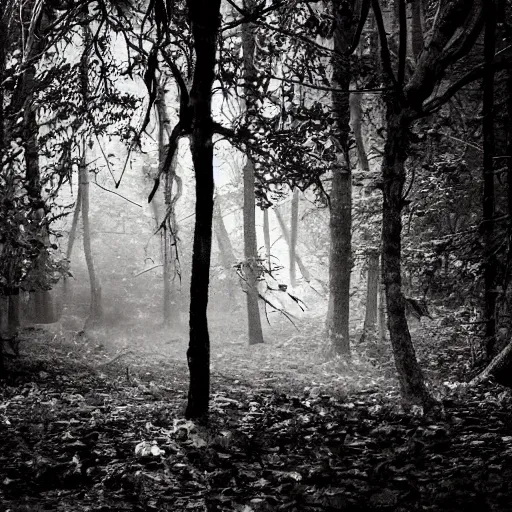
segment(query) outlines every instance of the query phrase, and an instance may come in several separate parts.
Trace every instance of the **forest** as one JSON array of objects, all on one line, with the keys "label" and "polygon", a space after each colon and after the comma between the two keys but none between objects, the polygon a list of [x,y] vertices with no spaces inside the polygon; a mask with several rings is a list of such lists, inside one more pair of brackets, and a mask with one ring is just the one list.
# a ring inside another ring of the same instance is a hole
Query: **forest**
[{"label": "forest", "polygon": [[501,0],[0,0],[0,512],[210,511],[511,511],[512,495],[512,1]]}]

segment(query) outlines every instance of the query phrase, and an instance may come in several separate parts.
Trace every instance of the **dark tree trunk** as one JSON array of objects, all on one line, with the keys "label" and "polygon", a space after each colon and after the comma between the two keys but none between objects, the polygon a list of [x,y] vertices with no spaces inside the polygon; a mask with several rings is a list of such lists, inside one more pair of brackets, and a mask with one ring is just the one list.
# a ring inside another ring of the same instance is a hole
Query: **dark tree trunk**
[{"label": "dark tree trunk", "polygon": [[[399,4],[399,25],[398,72],[395,73],[394,66],[379,0],[371,0],[379,35],[381,63],[387,92],[384,98],[386,106],[386,140],[382,164],[383,189],[382,272],[386,293],[388,324],[402,396],[406,404],[432,405],[433,401],[426,388],[421,370],[416,358],[405,316],[405,300],[402,292],[401,273],[401,251],[402,211],[404,204],[405,163],[408,157],[410,128],[414,120],[445,103],[450,96],[436,95],[435,89],[440,86],[447,68],[470,51],[480,32],[484,7],[483,1],[455,0],[441,4],[428,43],[418,58],[415,68],[406,85],[402,86],[407,66],[405,50],[407,41],[403,0]],[[459,81],[451,91],[457,91],[464,83]]]},{"label": "dark tree trunk", "polygon": [[195,228],[194,232],[190,302],[190,337],[187,355],[190,377],[186,417],[207,423],[210,386],[210,344],[207,317],[210,261],[211,255],[214,182],[213,175],[213,132],[211,106],[218,32],[220,21],[220,0],[187,0],[188,14],[191,25],[196,59],[189,106],[192,118],[192,129],[190,145],[196,180]]},{"label": "dark tree trunk", "polygon": [[349,155],[349,127],[350,117],[349,92],[351,77],[350,61],[347,52],[351,42],[350,33],[352,29],[353,15],[350,8],[340,10],[334,1],[336,14],[334,36],[334,53],[332,58],[333,74],[333,85],[339,90],[332,93],[333,110],[336,120],[337,164],[333,172],[330,200],[330,262],[329,267],[330,309],[327,325],[332,348],[335,353],[350,356],[349,328],[350,306],[350,286],[352,262],[351,251],[352,205],[352,179]]},{"label": "dark tree trunk", "polygon": [[290,283],[293,288],[297,285],[296,268],[296,249],[298,234],[298,222],[299,200],[299,191],[296,187],[293,192],[291,207],[290,237],[289,252],[289,263]]},{"label": "dark tree trunk", "polygon": [[379,339],[381,343],[385,342],[387,338],[386,315],[385,287],[382,282],[382,277],[379,280],[379,299],[378,312],[379,334]]},{"label": "dark tree trunk", "polygon": [[[259,306],[258,280],[259,274],[258,269],[259,265],[257,247],[257,242],[255,218],[255,174],[254,165],[249,150],[246,155],[247,160],[243,170],[244,196],[243,214],[244,218],[244,254],[245,258],[244,271],[246,282],[246,289],[249,345],[264,343]],[[256,46],[255,33],[255,26],[251,23],[243,23],[242,28],[242,40],[244,68],[245,114],[249,121],[256,113],[257,107],[255,103],[253,88],[257,78],[257,71],[254,65],[254,54]],[[246,0],[245,5],[250,12],[256,5],[255,0]]]},{"label": "dark tree trunk", "polygon": [[495,49],[496,21],[495,0],[489,0],[486,4],[486,22],[484,40],[484,63],[485,67],[483,83],[483,188],[483,207],[482,232],[484,243],[484,285],[485,302],[484,306],[485,324],[485,343],[486,355],[489,360],[495,355],[496,337],[497,270],[495,222],[495,214],[496,208],[494,162],[495,151],[494,122],[495,118],[494,107],[494,71],[493,64]]},{"label": "dark tree trunk", "polygon": [[409,134],[409,125],[394,97],[388,96],[386,120],[387,134],[382,165],[383,189],[382,252],[382,276],[386,291],[386,299],[388,315],[388,327],[402,396],[406,405],[420,404],[428,407],[433,403],[427,390],[422,371],[417,361],[415,352],[405,314],[405,300],[402,292],[401,261],[402,210],[404,205],[405,161],[407,157]]},{"label": "dark tree trunk", "polygon": [[414,60],[417,60],[424,46],[423,36],[424,32],[424,23],[423,0],[413,0],[411,3],[411,12],[410,35],[413,56]]},{"label": "dark tree trunk", "polygon": [[378,307],[377,309],[379,288],[379,253],[378,249],[369,249],[367,252],[368,257],[367,286],[366,307],[365,316],[362,339],[363,342],[368,336],[372,337],[375,333],[377,320]]},{"label": "dark tree trunk", "polygon": [[[39,128],[37,117],[37,108],[35,104],[37,84],[36,77],[36,65],[32,64],[26,68],[19,83],[19,94],[15,91],[13,101],[15,110],[23,109],[22,138],[24,146],[24,153],[26,169],[26,181],[25,186],[35,223],[39,223],[41,227],[38,234],[42,239],[44,245],[34,263],[34,271],[36,275],[44,277],[48,255],[47,248],[50,244],[48,222],[46,218],[47,206],[42,194],[39,161],[39,146],[38,142]],[[33,302],[37,322],[44,323],[49,323],[55,320],[52,297],[47,289],[37,289],[31,295]],[[44,36],[49,20],[43,10],[41,10],[36,24],[36,32],[34,36],[34,43],[30,48],[27,60],[31,59],[43,50],[45,41]],[[33,6],[26,5],[27,13],[32,11]]]},{"label": "dark tree trunk", "polygon": [[512,388],[512,342],[509,342],[493,359],[485,369],[470,382],[470,385],[477,385],[487,380],[492,377],[495,382],[507,387]]},{"label": "dark tree trunk", "polygon": [[[506,158],[507,174],[507,211],[509,219],[508,226],[508,237],[507,262],[506,271],[503,288],[503,292],[505,295],[510,284],[510,279],[512,271],[512,188],[512,158]],[[507,118],[508,122],[507,131],[507,146],[506,153],[508,156],[512,155],[512,69],[508,68],[506,72],[507,76],[506,88],[507,94],[506,99],[507,109]]]}]

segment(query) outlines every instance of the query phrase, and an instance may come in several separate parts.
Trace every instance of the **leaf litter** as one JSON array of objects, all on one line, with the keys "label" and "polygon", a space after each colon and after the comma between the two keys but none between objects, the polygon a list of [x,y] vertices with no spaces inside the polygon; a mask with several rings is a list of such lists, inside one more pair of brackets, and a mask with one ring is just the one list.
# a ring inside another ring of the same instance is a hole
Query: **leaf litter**
[{"label": "leaf litter", "polygon": [[417,347],[441,405],[432,415],[402,410],[389,361],[382,360],[377,367],[363,351],[356,351],[351,365],[325,358],[313,326],[289,342],[272,338],[265,346],[248,348],[237,338],[228,343],[213,339],[211,416],[209,427],[199,426],[183,418],[188,382],[184,340],[151,348],[114,346],[103,339],[99,351],[97,340],[81,340],[79,345],[66,336],[59,339],[42,330],[29,333],[23,358],[10,362],[9,378],[0,386],[0,507],[6,511],[200,511],[416,511],[509,510],[512,496],[512,399],[508,390],[490,385],[468,389],[446,366],[447,357],[432,350],[443,351],[443,345],[432,336]]}]

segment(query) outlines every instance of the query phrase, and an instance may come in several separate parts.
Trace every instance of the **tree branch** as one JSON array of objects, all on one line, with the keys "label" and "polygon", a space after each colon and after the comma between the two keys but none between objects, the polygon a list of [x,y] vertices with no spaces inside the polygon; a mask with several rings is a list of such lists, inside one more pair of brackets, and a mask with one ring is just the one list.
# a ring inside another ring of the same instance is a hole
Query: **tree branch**
[{"label": "tree branch", "polygon": [[[418,117],[422,117],[431,113],[439,108],[443,105],[461,89],[474,81],[483,77],[484,68],[484,64],[481,63],[470,71],[447,89],[444,93],[435,97],[428,101],[424,102],[422,110],[418,113]],[[503,55],[503,52],[510,48],[506,48],[496,55],[501,57],[496,60],[493,65],[496,71],[512,67],[510,56]]]},{"label": "tree branch", "polygon": [[381,58],[383,67],[391,83],[396,90],[401,92],[401,88],[397,82],[392,68],[391,59],[385,28],[379,2],[379,0],[372,0],[372,5],[377,25],[381,49]]}]

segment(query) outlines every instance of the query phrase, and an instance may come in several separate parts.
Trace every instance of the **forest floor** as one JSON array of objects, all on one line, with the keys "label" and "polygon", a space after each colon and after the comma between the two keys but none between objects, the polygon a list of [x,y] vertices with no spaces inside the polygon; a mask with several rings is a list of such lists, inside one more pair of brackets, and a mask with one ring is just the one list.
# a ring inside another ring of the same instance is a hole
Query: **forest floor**
[{"label": "forest floor", "polygon": [[22,333],[21,358],[10,361],[8,378],[0,384],[0,512],[193,511],[466,511],[512,511],[512,394],[506,389],[490,385],[470,389],[460,382],[467,377],[470,349],[463,337],[448,340],[433,327],[420,328],[415,338],[417,352],[441,407],[430,415],[416,409],[407,414],[401,410],[389,349],[376,345],[356,346],[352,364],[326,358],[318,321],[311,320],[300,325],[300,332],[286,338],[277,328],[264,345],[246,347],[243,332],[212,324],[212,388],[210,425],[205,429],[183,419],[187,391],[186,335],[171,339],[161,330],[134,327],[133,332],[99,331],[87,336],[33,328]]}]

